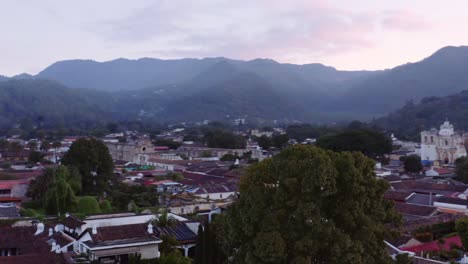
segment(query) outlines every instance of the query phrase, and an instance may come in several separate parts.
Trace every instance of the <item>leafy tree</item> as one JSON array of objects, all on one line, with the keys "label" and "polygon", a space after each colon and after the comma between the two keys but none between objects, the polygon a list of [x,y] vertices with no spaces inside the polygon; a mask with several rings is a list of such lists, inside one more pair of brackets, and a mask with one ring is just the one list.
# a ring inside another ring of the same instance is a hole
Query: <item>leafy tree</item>
[{"label": "leafy tree", "polygon": [[99,195],[109,190],[109,183],[113,178],[113,169],[114,167],[113,162],[106,145],[102,141],[92,138],[80,138],[73,143],[68,151],[62,159],[62,163],[68,166],[72,166],[77,168],[82,176],[83,194],[95,194]]},{"label": "leafy tree", "polygon": [[29,140],[27,144],[29,148],[31,151],[35,151],[36,150],[38,145],[37,141],[33,140]]},{"label": "leafy tree", "polygon": [[205,134],[205,139],[207,143],[207,146],[211,148],[221,148],[236,149],[240,149],[245,148],[246,144],[246,141],[244,137],[240,136],[228,131],[218,130],[213,130],[215,131],[210,131]]},{"label": "leafy tree", "polygon": [[44,159],[44,154],[40,152],[36,151],[31,151],[29,154],[28,159],[28,163],[30,164],[34,164],[42,162]]},{"label": "leafy tree", "polygon": [[461,218],[463,219],[459,219],[456,223],[455,228],[458,233],[460,237],[464,248],[467,249],[468,247],[468,218]]},{"label": "leafy tree", "polygon": [[10,164],[12,163],[7,162],[5,163],[3,163],[1,167],[4,169],[10,169],[12,165]]},{"label": "leafy tree", "polygon": [[236,159],[240,159],[240,157],[236,154],[228,153],[224,155],[220,158],[220,161],[235,161]]},{"label": "leafy tree", "polygon": [[288,145],[289,138],[287,134],[279,134],[277,135],[273,135],[272,140],[273,146],[276,148],[282,148]]},{"label": "leafy tree", "polygon": [[219,225],[217,236],[226,255],[231,256],[234,263],[392,263],[391,259],[385,251],[385,245],[383,241],[388,233],[385,223],[395,223],[398,219],[397,213],[393,210],[391,203],[383,198],[383,194],[388,188],[388,184],[376,178],[373,172],[374,162],[360,153],[352,153],[346,152],[336,153],[309,146],[293,146],[287,148],[274,157],[252,165],[241,179],[240,186],[240,198],[228,208],[226,214],[218,217]]},{"label": "leafy tree", "polygon": [[395,259],[395,264],[411,264],[414,262],[411,259],[408,254],[398,254]]},{"label": "leafy tree", "polygon": [[420,172],[423,168],[420,156],[416,155],[411,155],[403,157],[402,156],[402,160],[404,164],[404,170],[407,172],[411,172],[415,173]]},{"label": "leafy tree", "polygon": [[171,149],[175,149],[179,148],[182,144],[182,143],[171,140],[162,139],[158,139],[154,141],[153,140],[153,145],[158,146],[165,146],[170,148]]},{"label": "leafy tree", "polygon": [[219,244],[216,238],[215,230],[216,228],[216,222],[211,222],[213,223],[208,223],[204,225],[199,225],[198,232],[196,249],[195,256],[194,264],[213,264],[222,263],[226,260],[226,256],[222,252]]},{"label": "leafy tree", "polygon": [[40,149],[42,151],[47,151],[51,148],[51,144],[50,141],[46,140],[44,140],[41,142]]},{"label": "leafy tree", "polygon": [[82,196],[84,197],[80,197],[78,203],[78,212],[87,215],[100,213],[101,211],[97,199],[91,196]]},{"label": "leafy tree", "polygon": [[166,213],[161,213],[154,221],[155,225],[158,227],[164,228],[171,227],[175,227],[177,224],[177,220],[171,217]]},{"label": "leafy tree", "polygon": [[462,158],[458,158],[455,162],[455,172],[457,180],[458,180],[464,183],[468,183],[468,157],[460,157]]},{"label": "leafy tree", "polygon": [[99,205],[101,212],[106,213],[112,212],[112,206],[110,202],[111,201],[105,200],[103,201],[99,204]]},{"label": "leafy tree", "polygon": [[120,183],[115,183],[112,187],[109,193],[109,199],[113,207],[117,210],[128,210],[128,206],[131,201],[133,201],[137,207],[153,207],[157,205],[159,197],[155,194],[154,189],[144,186],[131,186],[126,184]]},{"label": "leafy tree", "polygon": [[75,193],[73,181],[75,181],[66,166],[60,166],[52,172],[52,178],[44,197],[44,206],[47,213],[55,214],[59,214],[74,210],[76,206],[77,200]]},{"label": "leafy tree", "polygon": [[108,123],[106,127],[109,132],[112,133],[116,133],[118,130],[118,124],[116,123]]},{"label": "leafy tree", "polygon": [[181,173],[173,172],[169,172],[167,175],[167,177],[173,181],[178,182],[182,181],[184,178],[184,177]]},{"label": "leafy tree", "polygon": [[269,137],[265,135],[263,135],[259,137],[255,137],[254,139],[259,145],[261,147],[264,149],[269,149],[273,144],[272,139]]},{"label": "leafy tree", "polygon": [[162,241],[159,248],[162,256],[165,256],[172,252],[178,250],[174,248],[179,245],[179,243],[175,237],[171,235],[166,234],[162,234],[160,237],[160,238]]},{"label": "leafy tree", "polygon": [[157,263],[160,264],[191,264],[192,262],[193,261],[189,258],[182,256],[181,252],[180,252],[177,250],[176,250],[166,254],[168,255],[161,256]]},{"label": "leafy tree", "polygon": [[335,151],[359,151],[368,156],[374,158],[381,156],[392,151],[392,144],[390,139],[381,133],[377,131],[366,129],[360,130],[347,130],[337,133],[328,135],[318,138],[316,145],[322,148],[329,149]]}]

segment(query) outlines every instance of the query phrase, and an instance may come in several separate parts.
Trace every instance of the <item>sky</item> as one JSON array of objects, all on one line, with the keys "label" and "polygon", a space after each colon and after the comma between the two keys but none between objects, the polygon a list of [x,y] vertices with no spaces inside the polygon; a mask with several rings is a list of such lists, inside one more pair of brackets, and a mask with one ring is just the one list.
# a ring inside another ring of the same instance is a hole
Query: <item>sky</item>
[{"label": "sky", "polygon": [[464,0],[327,0],[116,0],[86,0],[74,1],[52,0],[0,0],[0,75],[10,76],[24,72],[36,74],[56,61],[71,59],[88,59],[104,61],[120,58],[136,59],[143,57],[150,57],[166,59],[216,57],[239,59],[271,58],[279,62],[300,64],[321,63],[343,70],[371,70],[391,68],[405,63],[419,61],[445,46],[468,45],[467,20],[468,1]]}]

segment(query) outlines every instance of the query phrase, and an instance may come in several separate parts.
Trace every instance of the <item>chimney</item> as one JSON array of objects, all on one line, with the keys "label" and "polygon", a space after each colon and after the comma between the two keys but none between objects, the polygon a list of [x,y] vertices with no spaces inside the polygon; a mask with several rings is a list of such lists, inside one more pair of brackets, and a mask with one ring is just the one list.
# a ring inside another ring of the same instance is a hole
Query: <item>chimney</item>
[{"label": "chimney", "polygon": [[49,237],[53,235],[53,231],[54,232],[52,228],[49,228],[49,234],[48,235]]},{"label": "chimney", "polygon": [[151,221],[148,225],[148,227],[147,231],[149,234],[153,234],[153,224],[152,226]]},{"label": "chimney", "polygon": [[39,234],[43,233],[44,229],[44,224],[42,223],[38,223],[37,226],[37,231],[36,229],[35,235],[39,235]]},{"label": "chimney", "polygon": [[97,234],[97,228],[98,227],[94,226],[92,228],[92,234]]}]

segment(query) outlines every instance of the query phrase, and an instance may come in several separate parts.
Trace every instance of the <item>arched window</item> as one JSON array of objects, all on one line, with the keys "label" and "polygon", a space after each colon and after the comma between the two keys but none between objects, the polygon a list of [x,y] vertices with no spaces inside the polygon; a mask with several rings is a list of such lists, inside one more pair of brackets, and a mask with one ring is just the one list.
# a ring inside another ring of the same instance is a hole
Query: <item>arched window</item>
[{"label": "arched window", "polygon": [[428,140],[427,136],[424,136],[424,142],[426,142],[427,144]]},{"label": "arched window", "polygon": [[434,143],[434,140],[432,135],[431,138],[431,143]]},{"label": "arched window", "polygon": [[445,140],[445,145],[448,145],[448,140]]}]

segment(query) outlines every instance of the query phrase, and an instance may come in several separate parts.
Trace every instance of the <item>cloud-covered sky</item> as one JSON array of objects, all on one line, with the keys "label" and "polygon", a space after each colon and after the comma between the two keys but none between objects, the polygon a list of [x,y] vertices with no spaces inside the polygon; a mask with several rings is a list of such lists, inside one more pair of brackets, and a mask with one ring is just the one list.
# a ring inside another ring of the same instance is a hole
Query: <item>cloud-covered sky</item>
[{"label": "cloud-covered sky", "polygon": [[447,45],[468,45],[467,23],[468,0],[396,0],[386,1],[364,0],[184,0],[86,0],[74,1],[52,0],[5,0],[0,2],[0,74],[9,76],[23,72],[35,74],[55,61],[69,59],[90,59],[102,61],[123,57],[127,58],[154,57],[167,59],[189,57],[196,58],[221,56],[238,59],[270,58],[278,61],[303,64],[317,62],[343,69],[384,69],[408,62],[414,62],[428,56],[436,50]]}]

